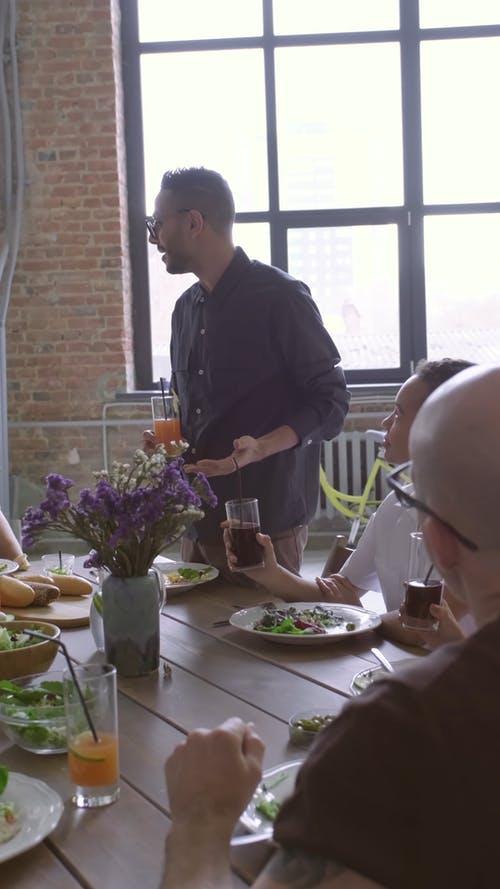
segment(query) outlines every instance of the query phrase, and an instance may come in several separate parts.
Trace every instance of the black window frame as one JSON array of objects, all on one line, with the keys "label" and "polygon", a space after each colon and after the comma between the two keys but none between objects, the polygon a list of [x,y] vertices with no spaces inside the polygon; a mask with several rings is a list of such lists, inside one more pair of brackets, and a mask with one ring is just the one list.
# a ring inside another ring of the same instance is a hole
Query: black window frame
[{"label": "black window frame", "polygon": [[[421,41],[500,36],[500,24],[420,29],[418,0],[399,0],[400,27],[396,30],[300,35],[273,35],[272,0],[263,0],[263,35],[256,37],[139,43],[137,0],[121,0],[121,37],[127,167],[129,232],[132,288],[132,314],[136,389],[151,390],[156,385],[152,377],[152,354],[147,245],[143,218],[152,208],[145,208],[145,186],[140,77],[140,59],[142,54],[248,48],[263,48],[265,70],[269,200],[269,209],[261,212],[236,212],[236,222],[266,222],[270,226],[271,263],[287,271],[287,230],[293,228],[396,224],[398,229],[399,275],[400,367],[346,370],[348,384],[373,386],[398,383],[409,376],[418,360],[427,357],[423,229],[425,217],[435,215],[500,212],[500,202],[423,204],[423,187],[420,78],[420,45]],[[404,203],[400,206],[310,210],[279,210],[274,50],[281,47],[371,43],[396,41],[400,46],[401,65]],[[161,115],[161,94],[159,90],[158,110]]]}]

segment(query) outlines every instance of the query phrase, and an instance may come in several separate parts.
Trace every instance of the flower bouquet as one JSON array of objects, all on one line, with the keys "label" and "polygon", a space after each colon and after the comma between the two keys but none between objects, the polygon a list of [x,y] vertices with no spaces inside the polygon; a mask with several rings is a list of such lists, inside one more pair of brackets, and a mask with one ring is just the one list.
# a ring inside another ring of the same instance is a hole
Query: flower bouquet
[{"label": "flower bouquet", "polygon": [[203,517],[202,502],[214,507],[217,501],[205,477],[199,472],[187,479],[182,472],[183,458],[168,458],[163,445],[159,445],[150,457],[142,449],[135,452],[132,465],[114,462],[110,472],[101,471],[93,473],[96,483],[94,490],[84,488],[75,504],[67,494],[74,485],[73,481],[53,472],[46,477],[46,496],[39,507],[29,507],[23,516],[22,531],[24,548],[31,547],[43,532],[50,529],[67,533],[86,542],[92,551],[85,567],[105,568],[116,577],[134,577],[146,575],[154,560],[163,549],[180,537],[189,526]]},{"label": "flower bouquet", "polygon": [[132,465],[114,462],[110,472],[95,472],[96,483],[94,489],[84,488],[75,503],[67,494],[75,482],[55,473],[47,476],[46,496],[38,507],[29,507],[22,518],[23,546],[29,548],[47,528],[67,533],[86,542],[91,551],[84,567],[104,568],[108,572],[102,583],[102,613],[106,656],[122,675],[133,676],[151,672],[159,666],[159,612],[164,596],[164,585],[159,573],[153,566],[154,560],[164,548],[180,537],[191,524],[203,518],[202,503],[215,507],[217,501],[204,475],[198,473],[184,477],[182,457],[169,458],[163,445],[158,445],[151,456],[140,450],[135,452]]}]

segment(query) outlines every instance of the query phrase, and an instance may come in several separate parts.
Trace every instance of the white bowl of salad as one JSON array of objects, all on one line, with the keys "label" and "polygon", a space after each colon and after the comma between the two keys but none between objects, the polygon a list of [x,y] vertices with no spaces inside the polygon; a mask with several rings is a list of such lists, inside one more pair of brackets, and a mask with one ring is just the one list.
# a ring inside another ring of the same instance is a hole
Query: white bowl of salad
[{"label": "white bowl of salad", "polygon": [[8,737],[19,746],[26,750],[40,754],[62,753],[66,751],[66,723],[64,709],[62,671],[51,671],[44,673],[31,675],[8,680],[0,680],[0,726]]}]

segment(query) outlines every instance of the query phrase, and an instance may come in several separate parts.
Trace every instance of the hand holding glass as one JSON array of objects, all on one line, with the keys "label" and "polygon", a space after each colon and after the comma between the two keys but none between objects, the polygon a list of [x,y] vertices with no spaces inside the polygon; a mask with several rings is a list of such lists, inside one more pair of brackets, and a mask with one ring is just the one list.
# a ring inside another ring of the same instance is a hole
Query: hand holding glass
[{"label": "hand holding glass", "polygon": [[440,604],[442,595],[442,579],[438,571],[432,564],[426,549],[422,531],[410,532],[410,546],[408,572],[408,576],[402,621],[403,627],[414,630],[435,630],[438,626],[438,622],[431,614],[429,610],[431,604]]},{"label": "hand holding glass", "polygon": [[152,414],[154,426],[154,431],[157,443],[163,444],[168,455],[176,455],[179,450],[179,443],[181,440],[181,434],[180,419],[178,411],[178,401],[176,397],[172,395],[156,396],[151,397]]},{"label": "hand holding glass", "polygon": [[119,768],[118,745],[116,670],[111,664],[90,664],[75,668],[75,674],[98,739],[96,743],[72,676],[69,670],[64,671],[63,682],[67,735],[69,773],[74,789],[72,800],[77,807],[90,808],[108,805],[119,798]]},{"label": "hand holding glass", "polygon": [[226,503],[226,513],[228,521],[232,548],[237,560],[234,570],[245,570],[263,566],[263,549],[256,539],[256,533],[260,531],[260,521],[258,505],[258,500],[248,498],[228,501]]}]

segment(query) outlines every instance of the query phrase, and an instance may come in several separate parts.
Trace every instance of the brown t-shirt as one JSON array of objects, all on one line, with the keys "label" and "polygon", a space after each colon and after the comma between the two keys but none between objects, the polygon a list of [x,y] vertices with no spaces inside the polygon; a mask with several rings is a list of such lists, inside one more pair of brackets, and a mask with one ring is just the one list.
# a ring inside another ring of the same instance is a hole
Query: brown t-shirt
[{"label": "brown t-shirt", "polygon": [[294,796],[284,805],[276,821],[274,837],[280,844],[335,860],[391,889],[480,889],[500,884],[498,857],[500,846],[500,619],[483,628],[465,642],[449,645],[393,677],[379,681],[346,707],[338,719],[320,735],[298,776]]}]

